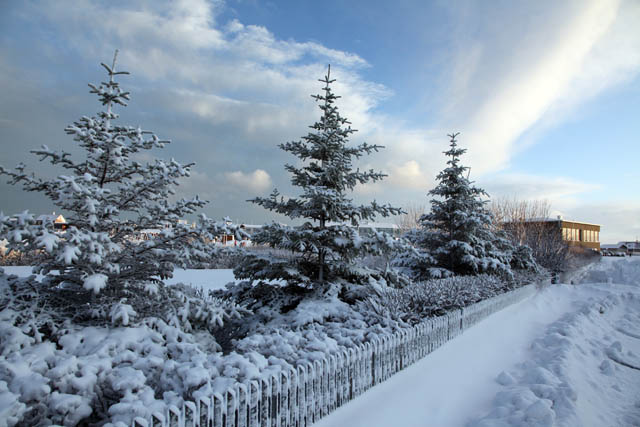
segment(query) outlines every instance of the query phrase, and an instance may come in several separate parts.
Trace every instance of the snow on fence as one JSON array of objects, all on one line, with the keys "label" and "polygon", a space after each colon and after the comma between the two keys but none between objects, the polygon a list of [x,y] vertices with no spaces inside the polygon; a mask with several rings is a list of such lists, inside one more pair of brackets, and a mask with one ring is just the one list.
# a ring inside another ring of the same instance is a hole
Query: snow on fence
[{"label": "snow on fence", "polygon": [[297,427],[308,426],[365,391],[419,360],[440,346],[491,314],[522,300],[535,292],[535,285],[528,285],[512,291],[438,317],[427,320],[409,329],[382,337],[309,364],[275,374],[269,378],[236,384],[224,393],[218,393],[197,402],[186,401],[181,408],[170,406],[165,413],[154,413],[150,419],[136,417],[132,426],[193,427]]}]

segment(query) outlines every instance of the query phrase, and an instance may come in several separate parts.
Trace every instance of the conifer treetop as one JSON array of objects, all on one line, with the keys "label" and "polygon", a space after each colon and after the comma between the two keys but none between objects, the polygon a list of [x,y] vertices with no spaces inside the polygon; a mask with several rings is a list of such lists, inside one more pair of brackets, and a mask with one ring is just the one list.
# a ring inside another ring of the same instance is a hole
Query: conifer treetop
[{"label": "conifer treetop", "polygon": [[336,80],[330,78],[330,65],[327,74],[319,81],[323,83],[322,94],[312,95],[322,112],[321,119],[309,127],[314,130],[300,140],[279,144],[279,148],[290,153],[307,163],[300,168],[286,163],[285,168],[292,176],[292,185],[303,188],[303,194],[284,202],[276,188],[269,198],[255,198],[250,201],[278,213],[294,218],[308,218],[322,223],[331,222],[348,222],[355,226],[361,221],[373,219],[376,215],[387,216],[396,214],[400,210],[384,205],[380,205],[375,202],[367,206],[353,206],[350,199],[346,198],[345,192],[353,190],[356,185],[380,180],[388,175],[372,170],[362,171],[358,169],[353,170],[353,160],[377,151],[385,147],[363,143],[352,148],[346,145],[351,134],[355,133],[347,119],[341,116],[335,103],[340,97],[334,94],[330,85]]}]

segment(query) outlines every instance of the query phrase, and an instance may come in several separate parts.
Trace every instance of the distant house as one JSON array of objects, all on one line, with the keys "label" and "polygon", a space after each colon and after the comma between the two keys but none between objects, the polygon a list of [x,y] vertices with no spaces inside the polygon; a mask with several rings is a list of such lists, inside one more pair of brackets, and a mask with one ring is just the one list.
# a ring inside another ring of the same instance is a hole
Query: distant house
[{"label": "distant house", "polygon": [[[362,236],[367,236],[372,235],[374,229],[379,232],[385,232],[395,237],[399,237],[401,230],[397,224],[391,223],[362,223],[357,227],[358,233]],[[243,224],[239,227],[250,236],[262,229],[263,225]],[[338,225],[341,223],[328,222],[327,226]],[[286,226],[286,224],[281,224],[282,226]],[[293,226],[296,228],[300,226]]]},{"label": "distant house", "polygon": [[40,215],[36,218],[35,224],[40,225],[49,223],[53,223],[54,229],[59,230],[64,230],[69,226],[62,214],[56,216],[54,211],[51,215],[46,214]]},{"label": "distant house", "polygon": [[384,232],[389,234],[395,237],[399,237],[401,233],[401,229],[397,224],[393,223],[363,223],[358,226],[358,230],[360,235],[368,235],[372,234],[374,229],[379,232]]},{"label": "distant house", "polygon": [[243,231],[250,235],[252,235],[256,232],[262,229],[263,225],[247,224],[241,224],[240,227]]},{"label": "distant house", "polygon": [[623,247],[627,249],[627,254],[630,256],[640,256],[640,242],[636,240],[635,242],[631,241],[627,242],[621,242]]},{"label": "distant house", "polygon": [[602,245],[602,250],[607,252],[613,255],[620,254],[631,256],[640,256],[640,241],[623,241],[616,244],[612,244]]},{"label": "distant house", "polygon": [[511,228],[511,224],[516,224],[526,227],[535,227],[545,230],[549,233],[558,233],[561,238],[571,247],[577,247],[600,250],[600,245],[599,236],[601,225],[577,221],[571,221],[563,219],[561,215],[556,218],[539,218],[528,220],[523,223],[505,223],[505,229]]},{"label": "distant house", "polygon": [[[376,230],[378,232],[384,232],[389,234],[394,237],[398,237],[401,233],[401,229],[397,224],[391,223],[365,222],[367,223],[361,223],[356,227],[359,235],[364,236],[369,236],[373,234],[373,230]],[[326,226],[336,225],[340,225],[340,223],[329,222]],[[342,225],[349,225],[348,223]]]}]

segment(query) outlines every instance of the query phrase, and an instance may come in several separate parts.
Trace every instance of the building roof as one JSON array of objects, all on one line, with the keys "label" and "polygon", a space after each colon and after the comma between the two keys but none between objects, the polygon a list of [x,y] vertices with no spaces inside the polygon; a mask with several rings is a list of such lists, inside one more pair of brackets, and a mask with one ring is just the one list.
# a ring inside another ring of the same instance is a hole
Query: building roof
[{"label": "building roof", "polygon": [[359,228],[366,228],[385,229],[399,229],[398,225],[394,223],[372,222],[370,223],[363,223],[359,224]]},{"label": "building roof", "polygon": [[[524,220],[524,222],[567,222],[580,224],[597,226],[601,226],[601,224],[590,223],[586,222],[563,218],[564,217],[558,216],[560,217],[554,218],[546,217],[532,218]],[[506,223],[517,223],[522,222],[518,220],[516,221],[506,221]]]},{"label": "building roof", "polygon": [[640,242],[638,241],[623,241],[625,242],[620,242],[618,243],[619,247],[624,246],[628,249],[639,249],[640,251]]},{"label": "building roof", "polygon": [[65,223],[67,223],[65,219],[61,214],[56,216],[54,212],[53,214],[45,214],[39,215],[36,219],[36,221],[41,221],[42,223],[46,222]]},{"label": "building roof", "polygon": [[640,241],[622,241],[615,244],[609,244],[601,245],[601,248],[606,249],[619,249],[625,247],[623,248],[630,249],[636,249],[640,250]]}]

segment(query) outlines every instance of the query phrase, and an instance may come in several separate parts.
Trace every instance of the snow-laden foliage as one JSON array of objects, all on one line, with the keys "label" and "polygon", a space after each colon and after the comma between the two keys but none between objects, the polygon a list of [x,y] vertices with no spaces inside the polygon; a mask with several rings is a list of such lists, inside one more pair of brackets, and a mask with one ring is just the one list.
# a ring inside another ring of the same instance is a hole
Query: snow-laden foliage
[{"label": "snow-laden foliage", "polygon": [[266,364],[259,355],[222,355],[213,335],[225,323],[247,314],[246,310],[229,300],[206,296],[187,286],[158,287],[151,293],[109,305],[100,303],[101,294],[96,295],[96,303],[73,310],[77,314],[107,316],[111,318],[111,325],[98,322],[94,326],[80,325],[65,318],[65,314],[51,308],[62,298],[73,298],[73,292],[61,294],[31,278],[6,277],[0,268],[0,414],[7,425],[74,425],[122,421],[129,425],[136,415],[146,415],[165,408],[167,404],[180,404],[183,399],[195,400],[199,395],[207,396],[216,391],[224,391],[231,381],[256,378]]},{"label": "snow-laden foliage", "polygon": [[[496,274],[507,277],[511,276],[511,266],[513,247],[503,233],[496,229],[491,215],[485,206],[488,201],[481,199],[487,196],[485,191],[475,186],[468,178],[468,167],[460,165],[460,156],[467,151],[458,147],[456,139],[458,134],[450,134],[450,149],[443,154],[449,157],[446,168],[436,176],[438,183],[435,188],[429,191],[429,195],[434,197],[431,201],[431,211],[420,218],[420,228],[409,232],[406,237],[416,246],[416,251],[404,254],[398,257],[397,263],[413,272],[415,278],[420,279],[447,277],[453,274],[460,275],[475,275],[485,273]],[[518,266],[527,262],[522,260],[517,262]]]},{"label": "snow-laden foliage", "polygon": [[373,219],[378,215],[385,217],[400,213],[401,209],[374,202],[368,205],[355,206],[346,194],[357,185],[380,180],[386,175],[373,170],[363,171],[353,168],[353,160],[376,151],[383,147],[364,143],[351,148],[347,145],[349,137],[354,132],[346,118],[341,116],[335,103],[339,97],[332,93],[330,71],[321,81],[324,85],[322,94],[313,96],[318,103],[322,114],[320,120],[310,127],[314,130],[300,140],[278,145],[281,149],[293,154],[304,164],[300,167],[288,164],[284,167],[292,176],[292,184],[302,190],[301,196],[284,199],[276,189],[268,198],[256,198],[250,201],[292,219],[302,219],[306,221],[299,227],[293,228],[274,223],[266,226],[252,236],[253,242],[297,253],[295,260],[274,258],[267,255],[250,255],[234,273],[240,278],[265,279],[282,279],[290,283],[311,286],[315,283],[329,282],[344,279],[349,282],[367,282],[369,275],[368,271],[355,265],[354,261],[357,257],[378,250],[381,245],[393,246],[393,239],[359,236],[357,229],[359,222]]},{"label": "snow-laden foliage", "polygon": [[0,174],[8,176],[10,184],[21,185],[25,191],[42,193],[67,217],[68,227],[63,231],[55,230],[52,223],[38,221],[27,211],[11,216],[0,215],[0,239],[7,238],[9,250],[24,252],[38,251],[45,256],[34,268],[34,273],[48,275],[48,283],[52,286],[63,284],[65,289],[73,289],[78,295],[84,293],[85,302],[91,301],[92,295],[107,294],[118,300],[130,293],[142,292],[145,287],[171,276],[174,267],[209,259],[216,247],[210,243],[222,233],[240,233],[239,229],[230,230],[226,223],[215,223],[202,213],[194,227],[179,220],[202,209],[206,202],[197,197],[170,202],[179,180],[189,176],[192,164],[184,165],[174,160],[166,161],[157,159],[146,164],[141,161],[149,150],[163,148],[169,141],[159,139],[155,134],[137,127],[116,124],[115,106],[125,107],[131,97],[121,87],[114,77],[129,73],[115,70],[116,57],[111,66],[103,64],[109,78],[98,85],[89,84],[91,93],[96,94],[104,110],[91,117],[84,116],[64,129],[85,152],[83,158],[75,159],[68,152],[52,150],[46,146],[31,152],[61,169],[63,173],[54,179],[40,178],[26,172],[24,163],[11,170],[0,167]]},{"label": "snow-laden foliage", "polygon": [[[146,297],[149,305],[153,305],[155,316],[145,316],[144,298],[135,301],[127,300],[111,306],[112,324],[89,326],[59,319],[60,313],[49,307],[50,288],[35,282],[33,277],[25,279],[3,275],[0,270],[0,394],[3,404],[0,412],[10,425],[95,424],[123,422],[129,426],[135,416],[147,416],[172,404],[179,406],[185,400],[193,401],[225,390],[235,382],[269,377],[272,373],[321,358],[396,330],[402,326],[393,320],[386,325],[357,311],[355,306],[340,301],[337,297],[307,298],[290,311],[279,309],[297,297],[286,298],[272,286],[264,284],[253,287],[246,282],[238,292],[257,312],[250,314],[229,299],[233,291],[207,297],[186,286],[159,288],[158,293]],[[235,325],[245,327],[231,350],[222,354],[215,338]],[[309,293],[314,291],[291,285],[288,292]],[[235,310],[237,314],[232,319],[227,315]]]},{"label": "snow-laden foliage", "polygon": [[[251,314],[246,315],[240,320],[231,322],[226,326],[236,326],[235,336],[230,337],[233,341],[233,349],[242,353],[255,351],[268,358],[270,364],[279,364],[283,366],[294,366],[312,361],[399,330],[408,325],[392,319],[382,319],[369,312],[360,310],[364,306],[346,303],[334,287],[321,295],[317,288],[307,289],[294,285],[286,285],[279,288],[263,283],[253,286],[248,282],[242,282],[232,286],[225,292],[217,293],[231,295],[239,303],[251,310]],[[385,281],[371,281],[372,286],[385,286]]]},{"label": "snow-laden foliage", "polygon": [[[277,286],[272,284],[243,282],[205,296],[202,292],[183,285],[149,287],[147,294],[108,305],[99,303],[102,293],[95,296],[97,302],[80,310],[88,318],[100,311],[111,319],[109,323],[71,322],[60,310],[51,310],[52,298],[72,298],[74,293],[60,294],[30,278],[26,279],[0,274],[0,396],[4,405],[0,411],[10,425],[97,424],[120,421],[129,426],[134,416],[146,416],[167,406],[225,391],[233,382],[265,378],[278,371],[305,364],[408,327],[416,318],[441,311],[425,309],[412,317],[404,314],[418,307],[434,293],[426,288],[420,301],[417,289],[402,302],[393,299],[394,306],[378,303],[373,309],[370,304],[376,296],[365,303],[349,304],[344,302],[334,288],[325,294],[294,285]],[[490,295],[482,287],[501,286],[493,279],[481,278],[477,286],[470,286],[471,277],[465,277],[464,290],[473,289],[482,295]],[[379,280],[367,288],[385,289],[393,296],[395,290],[385,286],[385,281]],[[445,287],[443,303],[452,298],[451,289]],[[411,292],[411,285],[401,291]]]},{"label": "snow-laden foliage", "polygon": [[438,316],[452,310],[459,309],[477,302],[503,293],[530,282],[533,278],[537,277],[535,273],[530,274],[522,272],[517,274],[518,279],[506,281],[494,275],[482,274],[475,276],[456,276],[438,279],[430,279],[422,282],[418,282],[404,288],[399,289],[382,286],[373,287],[374,291],[369,297],[359,303],[361,307],[361,311],[374,314],[381,319],[392,319],[402,322],[407,322],[414,324],[427,317]]}]

